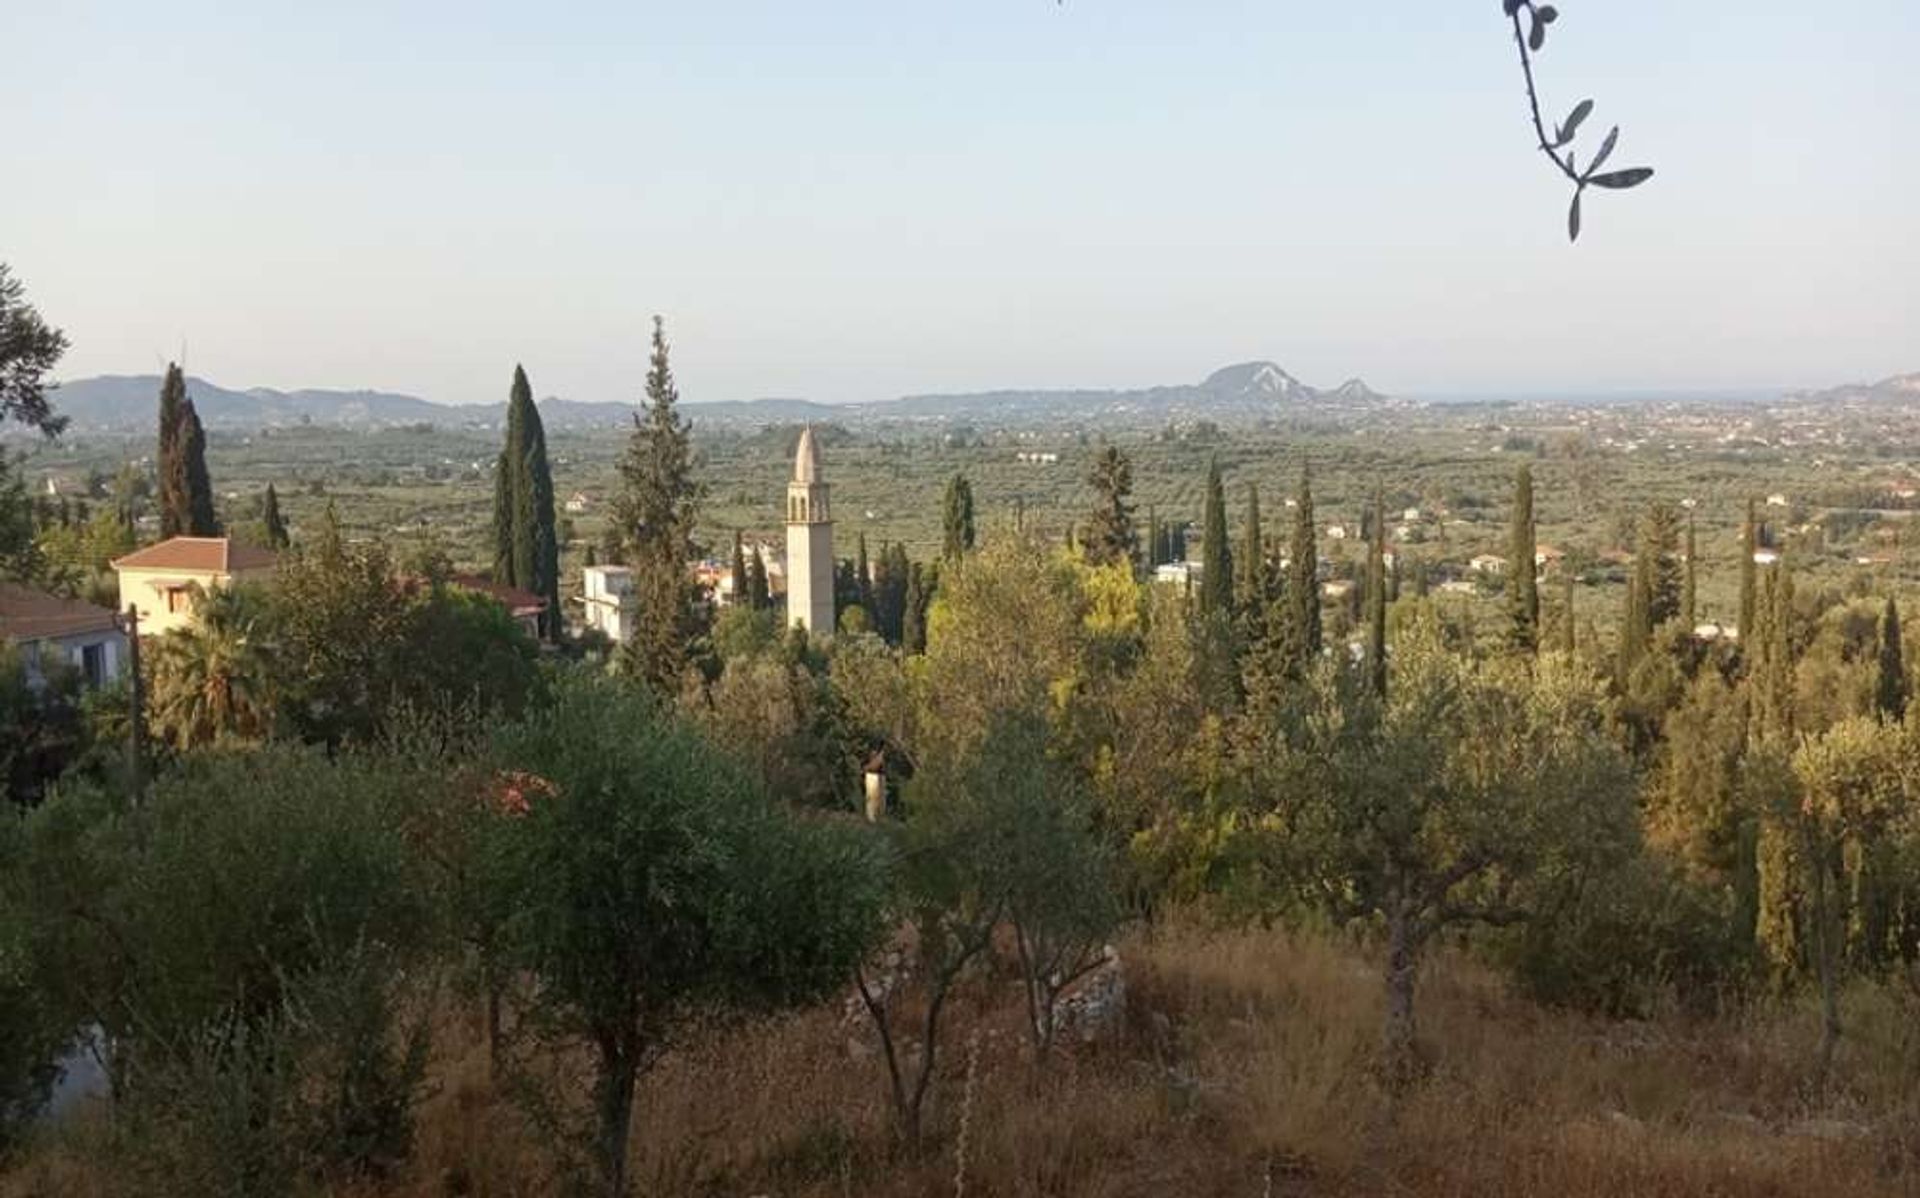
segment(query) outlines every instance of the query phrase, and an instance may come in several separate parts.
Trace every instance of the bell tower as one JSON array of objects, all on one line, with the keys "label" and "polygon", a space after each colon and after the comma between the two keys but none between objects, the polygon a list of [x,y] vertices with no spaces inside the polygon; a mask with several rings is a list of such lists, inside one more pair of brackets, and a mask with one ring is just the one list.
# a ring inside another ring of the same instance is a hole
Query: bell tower
[{"label": "bell tower", "polygon": [[787,488],[786,509],[787,556],[787,624],[800,625],[816,635],[831,636],[835,629],[834,566],[829,488],[821,476],[818,450],[813,430],[810,424],[802,431],[797,447],[792,478]]}]

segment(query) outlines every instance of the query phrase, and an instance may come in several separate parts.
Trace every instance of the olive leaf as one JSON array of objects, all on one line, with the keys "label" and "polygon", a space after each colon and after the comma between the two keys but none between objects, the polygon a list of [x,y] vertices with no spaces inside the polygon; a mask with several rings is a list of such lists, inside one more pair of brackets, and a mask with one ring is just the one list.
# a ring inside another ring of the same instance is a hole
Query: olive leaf
[{"label": "olive leaf", "polygon": [[1586,99],[1577,104],[1564,123],[1556,129],[1556,147],[1568,145],[1575,137],[1579,128],[1593,111],[1594,103],[1591,99]]},{"label": "olive leaf", "polygon": [[1616,124],[1609,132],[1588,168],[1589,175],[1598,170],[1610,156],[1617,143],[1620,130]]},{"label": "olive leaf", "polygon": [[1585,181],[1594,186],[1617,190],[1624,190],[1638,186],[1652,177],[1655,172],[1650,168],[1632,168],[1624,170],[1591,176]]},{"label": "olive leaf", "polygon": [[1569,241],[1577,241],[1581,230],[1581,207],[1583,191],[1576,190],[1571,205],[1568,219]]}]

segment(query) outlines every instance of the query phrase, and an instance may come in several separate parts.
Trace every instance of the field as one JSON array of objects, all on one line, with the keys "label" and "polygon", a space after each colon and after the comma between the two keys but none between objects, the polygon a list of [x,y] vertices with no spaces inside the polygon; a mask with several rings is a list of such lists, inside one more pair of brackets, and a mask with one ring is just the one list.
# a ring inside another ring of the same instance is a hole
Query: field
[{"label": "field", "polygon": [[[1458,572],[1475,553],[1504,553],[1513,472],[1522,460],[1534,466],[1540,542],[1565,550],[1580,569],[1581,625],[1607,630],[1621,606],[1625,569],[1603,555],[1631,549],[1634,524],[1649,503],[1690,504],[1698,525],[1701,618],[1731,620],[1736,606],[1740,526],[1748,499],[1785,499],[1760,511],[1775,541],[1790,549],[1803,580],[1845,591],[1911,587],[1920,569],[1901,549],[1912,500],[1908,461],[1920,461],[1920,423],[1906,410],[1747,405],[1538,405],[1412,407],[1346,423],[1149,426],[1135,420],[1085,418],[983,429],[956,422],[885,422],[823,429],[827,475],[834,487],[837,550],[850,558],[861,534],[875,554],[882,542],[902,540],[917,559],[939,552],[942,490],[956,472],[969,476],[983,525],[1014,521],[1063,537],[1091,503],[1085,477],[1094,450],[1110,440],[1131,457],[1138,520],[1199,521],[1206,464],[1217,456],[1226,480],[1232,533],[1238,539],[1247,483],[1259,486],[1268,536],[1282,538],[1302,465],[1311,465],[1322,552],[1338,571],[1361,555],[1327,533],[1336,523],[1354,533],[1376,487],[1392,513],[1420,509],[1395,545],[1437,570]],[[422,425],[365,432],[313,427],[212,435],[208,462],[229,523],[244,524],[266,484],[275,483],[297,536],[332,503],[350,534],[384,536],[401,550],[430,541],[468,567],[486,567],[496,431]],[[703,536],[721,557],[735,530],[777,544],[794,428],[703,427],[698,405],[690,405],[704,483]],[[606,519],[623,429],[551,433],[556,494],[586,497],[586,511],[561,515],[568,591]],[[55,446],[31,445],[24,473],[35,483],[51,475],[67,485],[151,455],[151,445],[122,438],[75,435]],[[1498,604],[1460,599],[1462,613],[1498,620]],[[1022,452],[1058,454],[1055,463],[1021,462]]]},{"label": "field", "polygon": [[[1804,1087],[1817,1030],[1812,1009],[1763,1005],[1727,1022],[1673,1016],[1627,1024],[1546,1011],[1510,995],[1485,969],[1458,953],[1440,956],[1422,983],[1428,1078],[1396,1107],[1388,1105],[1369,1070],[1378,1030],[1379,984],[1371,958],[1335,941],[1178,921],[1122,945],[1129,999],[1122,1022],[1038,1067],[1022,1041],[1014,983],[1002,974],[974,982],[952,1022],[926,1144],[904,1150],[891,1135],[882,1071],[863,1033],[836,1005],[741,1029],[717,1029],[673,1051],[642,1086],[634,1142],[640,1193],[682,1195],[885,1196],[932,1195],[1420,1195],[1424,1198],[1831,1195],[1871,1198],[1920,1192],[1920,998],[1862,988],[1849,998],[1853,1026],[1832,1088],[1819,1098]],[[369,1198],[536,1195],[553,1192],[553,1149],[491,1085],[476,1021],[457,1013],[442,1018],[414,1159],[387,1182],[334,1191]],[[96,1182],[85,1161],[54,1140],[0,1186],[6,1198],[88,1197]],[[540,1065],[565,1075],[570,1063],[548,1059]]]}]

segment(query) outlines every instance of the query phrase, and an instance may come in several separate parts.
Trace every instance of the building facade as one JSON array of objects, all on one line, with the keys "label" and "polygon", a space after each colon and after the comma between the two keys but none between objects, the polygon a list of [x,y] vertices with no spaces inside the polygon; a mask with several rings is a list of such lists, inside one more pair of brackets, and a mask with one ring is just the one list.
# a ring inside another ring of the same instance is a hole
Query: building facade
[{"label": "building facade", "polygon": [[637,611],[632,570],[623,565],[597,565],[586,567],[583,573],[583,622],[586,627],[600,632],[616,643],[623,644],[631,640],[634,634]]},{"label": "building facade", "polygon": [[277,559],[272,552],[220,537],[174,537],[111,562],[118,580],[120,611],[132,604],[138,608],[140,635],[156,635],[193,625],[195,592],[224,588],[237,581],[262,580],[270,576]]},{"label": "building facade", "polygon": [[834,566],[829,489],[821,474],[817,444],[811,425],[803,430],[797,447],[793,475],[787,490],[786,513],[787,551],[787,624],[801,626],[818,635],[831,635],[835,629]]},{"label": "building facade", "polygon": [[0,583],[0,639],[12,644],[21,655],[30,685],[38,685],[42,678],[44,664],[49,658],[61,660],[81,673],[89,686],[104,686],[118,679],[128,662],[126,641],[114,611],[12,583]]}]

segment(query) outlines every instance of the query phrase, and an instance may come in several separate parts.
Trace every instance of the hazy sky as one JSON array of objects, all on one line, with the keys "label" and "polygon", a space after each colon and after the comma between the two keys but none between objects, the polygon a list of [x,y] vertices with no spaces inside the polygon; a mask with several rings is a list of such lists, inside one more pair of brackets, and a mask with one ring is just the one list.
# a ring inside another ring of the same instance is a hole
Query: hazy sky
[{"label": "hazy sky", "polygon": [[1797,0],[1565,0],[1541,73],[1551,108],[1598,99],[1586,146],[1614,120],[1625,126],[1615,163],[1659,168],[1646,188],[1594,197],[1580,245],[1565,243],[1565,185],[1531,148],[1515,51],[1495,0],[867,0],[574,3],[0,3],[9,132],[0,191],[0,254],[74,343],[64,375],[151,372],[186,345],[192,371],[228,385],[382,387],[449,402],[503,398],[517,359],[542,395],[629,400],[640,391],[650,313],[665,313],[687,400],[796,396],[831,401],[1001,386],[1141,385],[1195,379],[1230,361],[1268,357],[1322,386],[1355,374],[1395,392],[1824,384],[1920,369],[1920,3],[1877,0],[1828,7]]}]

